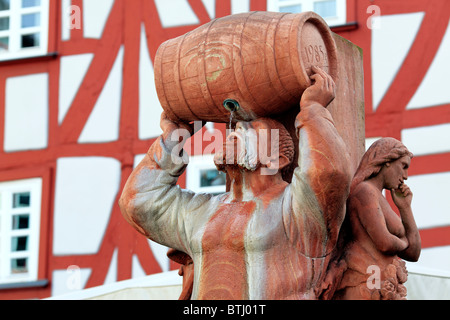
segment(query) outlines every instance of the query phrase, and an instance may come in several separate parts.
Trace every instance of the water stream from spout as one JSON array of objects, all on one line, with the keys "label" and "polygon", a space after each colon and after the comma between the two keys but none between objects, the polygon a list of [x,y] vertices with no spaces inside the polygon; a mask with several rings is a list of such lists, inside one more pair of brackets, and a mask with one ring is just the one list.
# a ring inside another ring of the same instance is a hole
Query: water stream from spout
[{"label": "water stream from spout", "polygon": [[234,115],[234,111],[230,111],[230,116],[229,127],[230,133],[232,129],[232,122]]}]

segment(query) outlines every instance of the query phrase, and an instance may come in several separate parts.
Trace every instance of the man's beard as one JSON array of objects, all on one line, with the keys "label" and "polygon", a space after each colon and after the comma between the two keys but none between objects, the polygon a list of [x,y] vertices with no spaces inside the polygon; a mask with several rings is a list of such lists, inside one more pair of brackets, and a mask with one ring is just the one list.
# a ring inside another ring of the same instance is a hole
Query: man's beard
[{"label": "man's beard", "polygon": [[232,167],[236,167],[242,170],[255,172],[261,165],[258,157],[257,150],[258,141],[256,135],[251,131],[236,131],[229,134],[223,146],[223,150],[217,151],[214,158],[214,162],[218,170],[225,171],[226,166]]}]

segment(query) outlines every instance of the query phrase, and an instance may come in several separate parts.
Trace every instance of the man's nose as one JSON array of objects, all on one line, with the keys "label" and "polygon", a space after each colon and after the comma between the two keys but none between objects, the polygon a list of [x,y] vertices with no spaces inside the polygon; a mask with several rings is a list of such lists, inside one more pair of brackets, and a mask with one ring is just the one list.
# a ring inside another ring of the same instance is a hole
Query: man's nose
[{"label": "man's nose", "polygon": [[248,123],[243,121],[240,121],[236,123],[236,128],[235,126],[236,131],[238,129],[242,129],[246,130],[248,127]]},{"label": "man's nose", "polygon": [[403,179],[406,180],[408,179],[408,172],[405,170],[404,169],[403,175]]}]

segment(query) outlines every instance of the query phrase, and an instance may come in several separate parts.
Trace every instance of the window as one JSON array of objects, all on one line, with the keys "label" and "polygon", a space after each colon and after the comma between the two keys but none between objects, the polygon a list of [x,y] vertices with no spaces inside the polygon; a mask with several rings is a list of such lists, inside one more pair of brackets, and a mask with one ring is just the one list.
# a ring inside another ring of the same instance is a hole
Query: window
[{"label": "window", "polygon": [[297,13],[309,11],[313,11],[319,14],[327,22],[329,26],[334,26],[346,24],[346,0],[268,0],[267,7],[268,11],[285,12]]},{"label": "window", "polygon": [[191,156],[187,167],[186,188],[197,193],[207,193],[218,194],[226,192],[226,174],[217,170],[213,160],[215,155],[206,155],[202,156]]},{"label": "window", "polygon": [[47,53],[48,35],[48,26],[49,0],[0,0],[0,61],[14,59],[43,55]]},{"label": "window", "polygon": [[37,281],[40,219],[41,197],[42,180],[39,178],[34,179],[20,180],[0,183],[0,283],[9,283]]}]

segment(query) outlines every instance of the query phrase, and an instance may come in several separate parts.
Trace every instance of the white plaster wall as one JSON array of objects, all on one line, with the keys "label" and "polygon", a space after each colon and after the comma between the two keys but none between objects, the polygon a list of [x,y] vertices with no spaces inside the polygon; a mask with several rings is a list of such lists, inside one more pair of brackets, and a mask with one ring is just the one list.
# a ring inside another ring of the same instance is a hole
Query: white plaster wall
[{"label": "white plaster wall", "polygon": [[407,263],[407,265],[417,266],[441,271],[446,272],[450,272],[450,246],[443,246],[441,247],[437,247],[422,249],[420,257],[418,262],[414,263]]},{"label": "white plaster wall", "polygon": [[382,138],[383,137],[372,137],[370,138],[366,138],[365,141],[365,150],[367,151],[373,143]]},{"label": "white plaster wall", "polygon": [[100,39],[102,36],[104,28],[112,8],[114,4],[114,0],[83,0],[83,33],[85,38],[89,38]]},{"label": "white plaster wall", "polygon": [[98,157],[77,157],[73,158],[60,158],[57,162],[54,221],[53,255],[62,255],[93,254],[98,252],[110,217],[112,208],[120,187],[121,163],[115,159]]},{"label": "white plaster wall", "polygon": [[48,81],[49,77],[47,73],[40,73],[24,76],[14,77],[8,78],[6,82],[5,115],[4,148],[5,152],[10,152],[41,149],[46,149],[48,141],[48,117],[49,113],[48,92]]},{"label": "white plaster wall", "polygon": [[164,28],[199,24],[199,20],[193,11],[187,0],[154,0],[159,16],[161,23]]},{"label": "white plaster wall", "polygon": [[416,223],[419,229],[424,229],[428,228],[446,226],[450,225],[450,199],[449,195],[450,185],[450,172],[443,173],[439,173],[413,176],[409,177],[406,183],[411,189],[413,193],[412,208]]},{"label": "white plaster wall", "polygon": [[61,58],[60,65],[59,95],[59,106],[58,119],[60,125],[63,121],[65,116],[71,105],[88,70],[94,56],[93,54],[89,53],[88,54],[84,54],[65,56]]},{"label": "white plaster wall", "polygon": [[408,109],[414,109],[450,103],[449,77],[450,71],[450,22],[438,51],[420,86],[406,108]]},{"label": "white plaster wall", "polygon": [[131,278],[133,279],[145,277],[146,275],[146,274],[140,263],[138,258],[137,255],[133,255],[132,260],[132,274]]},{"label": "white plaster wall", "polygon": [[57,270],[53,271],[51,284],[52,288],[51,294],[53,297],[65,294],[79,292],[84,289],[86,285],[92,270],[88,268],[84,269],[77,269]]},{"label": "white plaster wall", "polygon": [[106,275],[105,279],[104,284],[113,283],[117,281],[117,277],[118,259],[118,249],[116,248],[111,259],[110,266],[108,269],[107,275]]},{"label": "white plaster wall", "polygon": [[145,156],[145,154],[138,154],[140,155],[135,155],[134,160],[134,168],[142,161]]},{"label": "white plaster wall", "polygon": [[93,110],[82,132],[78,141],[80,143],[92,143],[111,142],[117,140],[119,136],[120,115],[122,91],[122,82],[124,47],[122,46],[119,51],[116,59],[109,76]]},{"label": "white plaster wall", "polygon": [[140,57],[139,80],[139,139],[147,139],[159,136],[162,132],[160,126],[160,117],[163,110],[161,106],[157,95],[154,77],[154,72],[153,65],[151,61],[146,39],[146,34],[144,24],[141,28]]},{"label": "white plaster wall", "polygon": [[169,249],[168,247],[159,244],[153,241],[149,240],[148,241],[148,242],[151,248],[153,254],[156,260],[161,268],[163,273],[164,272],[169,271],[169,258],[167,257],[167,253]]},{"label": "white plaster wall", "polygon": [[443,124],[439,125],[419,127],[402,130],[402,141],[413,154],[417,156],[433,154],[439,153],[450,152],[450,124]]},{"label": "white plaster wall", "polygon": [[373,108],[375,111],[395,77],[408,53],[410,48],[414,41],[422,21],[424,15],[423,11],[414,13],[378,16],[372,19],[373,24],[380,27],[372,29],[372,54],[371,58],[372,68],[372,84]]},{"label": "white plaster wall", "polygon": [[231,8],[232,14],[234,14],[248,12],[250,11],[250,0],[231,0]]},{"label": "white plaster wall", "polygon": [[70,18],[71,12],[70,8],[72,4],[72,0],[61,0],[61,40],[64,41],[70,40],[71,33],[70,26]]},{"label": "white plaster wall", "polygon": [[216,4],[216,0],[202,0],[204,6],[207,11],[210,18],[213,19],[215,18],[215,12]]},{"label": "white plaster wall", "polygon": [[[155,0],[155,2],[162,25],[164,28],[199,24],[199,20],[190,6],[188,0]],[[250,0],[231,0],[231,13],[234,14],[250,11]],[[202,0],[203,4],[211,19],[215,19],[216,2],[221,0]]]}]

